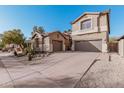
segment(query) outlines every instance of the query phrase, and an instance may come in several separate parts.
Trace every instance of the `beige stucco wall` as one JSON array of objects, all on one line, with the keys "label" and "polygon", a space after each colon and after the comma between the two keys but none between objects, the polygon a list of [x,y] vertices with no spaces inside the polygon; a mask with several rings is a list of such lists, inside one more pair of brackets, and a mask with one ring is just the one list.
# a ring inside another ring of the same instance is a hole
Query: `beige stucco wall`
[{"label": "beige stucco wall", "polygon": [[51,38],[47,37],[45,38],[44,39],[44,51],[51,51],[50,48],[50,39]]},{"label": "beige stucco wall", "polygon": [[52,32],[54,33],[51,33],[46,37],[44,39],[43,49],[42,46],[42,38],[43,38],[40,34],[36,33],[38,34],[31,40],[31,45],[32,49],[35,49],[36,51],[36,44],[35,39],[38,38],[39,38],[39,46],[40,50],[44,49],[42,50],[49,52],[53,52],[53,47],[52,40],[62,41],[63,42],[63,46],[61,47],[63,47],[63,51],[67,50],[66,49],[66,45],[69,44],[69,40],[66,40],[61,34],[57,32]]},{"label": "beige stucco wall", "polygon": [[[36,50],[42,51],[42,36],[38,33],[36,33],[36,35],[31,41],[31,48]],[[37,49],[35,39],[38,38],[39,40],[39,48]]]},{"label": "beige stucco wall", "polygon": [[72,40],[90,40],[101,39],[106,40],[107,34],[107,32],[101,32],[97,33],[98,32],[94,33],[87,34],[79,35],[72,35]]},{"label": "beige stucco wall", "polygon": [[[72,25],[72,35],[85,34],[87,33],[98,32],[98,19],[99,15],[86,15],[81,18],[79,19],[81,20],[79,20],[73,24]],[[100,31],[102,32],[103,31],[108,31],[107,19],[107,15],[103,15],[101,16],[100,17],[100,25],[99,23],[100,27]],[[85,30],[81,30],[81,22],[85,20],[88,20],[86,19],[91,19],[92,24],[91,22],[92,26],[91,29]]]},{"label": "beige stucco wall", "polygon": [[118,44],[118,48],[119,48],[118,52],[121,57],[124,57],[124,39],[121,39]]},{"label": "beige stucco wall", "polygon": [[[101,16],[100,15],[99,24],[98,21],[99,15],[86,15],[81,18],[76,22],[73,24],[72,25],[72,35],[71,33],[72,39],[72,50],[73,50],[75,49],[74,42],[78,40],[96,40],[101,39],[102,41],[102,52],[108,52],[108,44],[107,46],[109,36],[108,27],[107,19],[107,15],[105,14]],[[86,19],[91,19],[91,28],[86,30],[81,30],[81,22],[85,20],[88,20]],[[99,25],[99,29],[98,27]]]},{"label": "beige stucco wall", "polygon": [[104,15],[100,16],[100,31],[107,31],[108,33],[109,29],[108,26],[108,22],[107,19],[108,21],[107,16],[105,13]]},{"label": "beige stucco wall", "polygon": [[106,16],[105,14],[101,16],[100,19],[100,26],[105,26],[106,25],[107,27],[107,14]]},{"label": "beige stucco wall", "polygon": [[[80,30],[80,23],[85,20],[87,19],[91,19],[92,23],[92,29],[89,30],[99,30],[97,29],[98,27],[97,28],[98,24],[97,25],[99,15],[86,15],[81,18],[79,19],[81,20],[79,20],[73,24],[72,25],[72,31],[76,31]],[[107,15],[102,15],[100,18],[100,25],[101,31],[105,31],[101,29],[105,28],[106,25],[107,27]],[[108,29],[107,28],[107,30],[108,30]]]},{"label": "beige stucco wall", "polygon": [[50,52],[54,51],[53,50],[52,40],[56,40],[64,42],[63,43],[63,51],[65,51],[65,39],[60,33],[54,32],[56,33],[53,33],[49,35],[50,41]]},{"label": "beige stucco wall", "polygon": [[76,31],[80,30],[80,23],[85,20],[87,19],[91,19],[92,21],[92,29],[95,29],[93,28],[97,26],[97,22],[96,22],[98,15],[86,15],[79,20],[73,24],[72,25],[72,31]]}]

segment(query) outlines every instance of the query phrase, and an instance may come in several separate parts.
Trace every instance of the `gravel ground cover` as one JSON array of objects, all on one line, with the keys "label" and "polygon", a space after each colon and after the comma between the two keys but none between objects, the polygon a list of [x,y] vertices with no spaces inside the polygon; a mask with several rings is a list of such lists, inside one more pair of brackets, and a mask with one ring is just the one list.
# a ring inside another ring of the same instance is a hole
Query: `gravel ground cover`
[{"label": "gravel ground cover", "polygon": [[124,58],[120,57],[118,54],[114,53],[112,53],[111,56],[111,61],[108,60],[109,58],[108,54],[103,54],[97,59],[99,59],[94,65],[88,72],[81,80],[81,81],[78,85],[77,87],[90,88],[120,88],[124,87]]}]

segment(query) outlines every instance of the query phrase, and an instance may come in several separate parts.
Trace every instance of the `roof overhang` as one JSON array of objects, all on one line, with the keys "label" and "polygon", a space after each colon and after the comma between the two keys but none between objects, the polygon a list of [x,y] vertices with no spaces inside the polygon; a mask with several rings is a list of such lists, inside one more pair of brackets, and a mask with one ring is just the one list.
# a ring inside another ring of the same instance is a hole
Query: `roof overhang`
[{"label": "roof overhang", "polygon": [[124,39],[124,35],[122,36],[117,40],[120,41],[122,39]]},{"label": "roof overhang", "polygon": [[63,37],[66,39],[67,39],[64,35],[64,34],[59,31],[56,31],[48,33],[48,36],[52,35],[50,34],[58,33]]},{"label": "roof overhang", "polygon": [[109,14],[110,12],[110,10],[106,11],[100,12],[85,12],[80,16],[72,22],[70,23],[73,24],[83,17],[83,16],[88,15],[96,15]]}]

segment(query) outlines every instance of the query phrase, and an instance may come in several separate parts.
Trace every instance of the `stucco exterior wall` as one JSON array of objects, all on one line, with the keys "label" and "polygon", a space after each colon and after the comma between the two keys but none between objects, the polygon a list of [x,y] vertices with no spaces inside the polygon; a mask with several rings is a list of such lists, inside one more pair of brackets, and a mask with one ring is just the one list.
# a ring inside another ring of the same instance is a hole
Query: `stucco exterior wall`
[{"label": "stucco exterior wall", "polygon": [[62,47],[64,52],[65,50],[65,46],[66,42],[65,44],[65,39],[60,33],[54,32],[56,33],[53,33],[49,35],[50,41],[50,51],[53,52],[53,49],[52,40],[62,41],[63,42],[62,46],[63,45]]},{"label": "stucco exterior wall", "polygon": [[105,14],[101,16],[100,19],[100,26],[104,26],[107,25],[107,14],[106,16]]},{"label": "stucco exterior wall", "polygon": [[[76,22],[72,24],[72,35],[71,33],[72,39],[72,50],[76,49],[75,48],[75,41],[86,40],[96,40],[101,39],[102,41],[102,52],[108,52],[108,44],[107,46],[109,36],[109,32],[108,23],[107,14],[106,14],[99,16],[99,14],[94,14],[92,15],[85,15],[82,17]],[[81,22],[87,20],[87,19],[91,19],[91,27],[90,29],[82,30],[81,29]]]},{"label": "stucco exterior wall", "polygon": [[50,39],[51,38],[48,37],[44,38],[44,51],[50,51]]},{"label": "stucco exterior wall", "polygon": [[118,48],[119,48],[118,52],[121,57],[124,57],[124,39],[121,39],[118,44]]},{"label": "stucco exterior wall", "polygon": [[[50,33],[48,34],[50,35],[43,37],[41,34],[37,33],[36,34],[31,41],[31,45],[32,49],[34,49],[36,51],[42,51],[49,52],[53,52],[53,42],[51,41],[55,40],[58,41],[62,41],[62,50],[65,51],[66,49],[66,45],[67,47],[69,43],[70,44],[68,39],[67,39],[62,35],[60,34],[62,33],[57,32],[54,32]],[[35,39],[37,39],[38,37],[39,41],[38,39],[39,43],[39,47],[36,47],[36,43]],[[45,39],[42,39],[43,38]],[[42,41],[43,40],[45,41]]]},{"label": "stucco exterior wall", "polygon": [[[100,16],[100,20],[99,18],[100,22],[98,23],[98,19],[99,15],[86,15],[83,17],[79,19],[81,20],[79,20],[73,24],[72,25],[72,35],[85,34],[87,33],[98,32],[98,30],[100,30],[100,32],[103,31],[108,31],[107,19],[107,15],[104,15]],[[85,30],[81,30],[81,22],[85,20],[88,20],[86,19],[91,19],[91,23],[92,21],[91,26],[92,26],[91,29]],[[98,25],[99,23],[100,28],[98,29]]]},{"label": "stucco exterior wall", "polygon": [[100,31],[107,31],[108,32],[109,28],[108,30],[108,26],[107,19],[108,21],[107,16],[108,15],[103,14],[105,15],[100,16]]},{"label": "stucco exterior wall", "polygon": [[93,28],[97,26],[97,22],[94,20],[97,20],[98,15],[86,15],[79,20],[73,24],[72,25],[72,31],[76,31],[80,30],[81,23],[80,25],[80,23],[85,20],[90,19],[92,20],[92,29],[90,30],[95,29]]},{"label": "stucco exterior wall", "polygon": [[[42,39],[43,37],[38,33],[36,33],[36,35],[31,41],[31,48],[35,50],[36,51],[42,51]],[[37,39],[38,38],[39,43],[39,47],[36,47],[36,43],[35,39]]]},{"label": "stucco exterior wall", "polygon": [[107,34],[107,32],[98,32],[94,33],[87,34],[79,35],[72,35],[72,40],[90,40],[101,39],[106,40]]}]

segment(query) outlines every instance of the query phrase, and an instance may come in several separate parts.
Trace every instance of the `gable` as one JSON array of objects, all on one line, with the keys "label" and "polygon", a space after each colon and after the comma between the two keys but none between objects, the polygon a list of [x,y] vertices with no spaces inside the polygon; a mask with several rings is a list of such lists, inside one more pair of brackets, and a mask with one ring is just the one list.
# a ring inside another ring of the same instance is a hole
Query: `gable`
[{"label": "gable", "polygon": [[64,35],[60,32],[53,32],[49,34],[49,37],[52,39],[59,40],[66,39],[66,37],[64,37]]},{"label": "gable", "polygon": [[122,36],[117,40],[120,41],[122,39],[124,39],[124,35]]},{"label": "gable", "polygon": [[35,32],[32,37],[32,39],[37,38],[42,38],[42,35],[39,33]]},{"label": "gable", "polygon": [[82,22],[90,19],[92,23],[92,29],[97,26],[97,19],[99,15],[87,15],[89,14],[85,15],[81,17],[76,21],[72,24],[72,30],[75,31],[82,29],[81,28],[81,24]]},{"label": "gable", "polygon": [[[86,14],[82,16],[75,20],[72,24],[72,31],[75,31],[75,34],[77,31],[77,34],[79,30],[81,32],[82,31],[82,23],[86,21],[87,20],[91,20],[91,25],[89,31],[88,29],[87,32],[83,30],[84,32],[81,33],[85,33],[89,32],[88,31],[91,32],[96,32],[101,31],[99,32],[106,31],[110,33],[110,29],[109,18],[109,14],[107,13],[101,13],[99,14]],[[99,26],[99,30],[98,28]]]},{"label": "gable", "polygon": [[85,12],[80,16],[74,20],[71,24],[73,24],[79,20],[83,17],[87,15],[99,15],[103,14],[101,15],[105,14],[109,14],[111,10],[105,10],[107,11],[99,12]]},{"label": "gable", "polygon": [[72,25],[81,20],[86,18],[91,17],[98,16],[99,14],[100,13],[96,13],[92,14],[94,13],[90,14],[85,13],[76,19],[71,23]]}]

